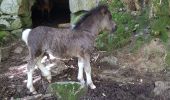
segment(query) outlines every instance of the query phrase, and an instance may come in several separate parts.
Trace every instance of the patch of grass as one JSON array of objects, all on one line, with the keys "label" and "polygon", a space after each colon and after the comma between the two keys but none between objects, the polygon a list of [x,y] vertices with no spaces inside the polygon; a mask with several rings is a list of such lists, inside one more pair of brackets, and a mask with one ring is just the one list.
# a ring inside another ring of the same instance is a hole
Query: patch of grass
[{"label": "patch of grass", "polygon": [[162,17],[157,17],[155,20],[154,18],[150,24],[152,31],[152,35],[156,37],[160,37],[160,38],[163,42],[167,42],[168,38],[168,34],[169,34],[167,29],[166,28],[169,24],[170,26],[170,17],[168,16],[160,16]]}]

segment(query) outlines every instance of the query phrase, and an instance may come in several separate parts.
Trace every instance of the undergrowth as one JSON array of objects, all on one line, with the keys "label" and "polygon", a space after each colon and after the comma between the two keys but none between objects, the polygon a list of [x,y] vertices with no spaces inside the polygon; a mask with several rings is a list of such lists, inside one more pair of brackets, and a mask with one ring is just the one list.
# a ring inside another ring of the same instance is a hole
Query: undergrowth
[{"label": "undergrowth", "polygon": [[[169,35],[167,27],[168,28],[170,28],[170,18],[168,14],[168,0],[165,0],[162,5],[158,5],[155,9],[159,11],[158,12],[153,18],[149,18],[150,11],[150,7],[148,6],[142,9],[142,10],[139,15],[132,15],[131,12],[127,12],[123,3],[119,0],[113,0],[108,2],[107,0],[103,0],[103,2],[108,3],[110,11],[111,11],[113,19],[116,22],[117,26],[118,29],[112,35],[108,35],[106,34],[108,33],[104,32],[96,39],[97,48],[101,50],[111,51],[114,49],[120,48],[123,47],[128,44],[132,41],[135,42],[134,46],[131,48],[133,52],[134,51],[141,47],[144,44],[153,38],[158,37],[156,38],[160,38],[163,42],[167,42],[168,38],[169,40],[168,33]],[[159,4],[155,1],[153,1],[153,4]],[[135,37],[135,40],[131,40],[132,37]]]}]

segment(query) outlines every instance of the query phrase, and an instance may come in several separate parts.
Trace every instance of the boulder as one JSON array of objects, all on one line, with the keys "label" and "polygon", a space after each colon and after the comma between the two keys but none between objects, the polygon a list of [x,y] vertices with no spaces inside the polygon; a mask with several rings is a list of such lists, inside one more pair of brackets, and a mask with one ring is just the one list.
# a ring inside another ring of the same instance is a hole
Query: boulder
[{"label": "boulder", "polygon": [[166,91],[170,89],[170,82],[166,81],[156,81],[155,83],[155,87],[153,91],[154,94],[157,95],[162,95],[166,93],[167,92],[169,92],[170,95],[170,91]]},{"label": "boulder", "polygon": [[0,17],[0,29],[3,30],[14,30],[18,29],[22,27],[22,24],[20,19],[19,16],[15,15],[4,15]]},{"label": "boulder", "polygon": [[23,47],[19,46],[14,49],[14,53],[19,54],[21,54],[23,50]]},{"label": "boulder", "polygon": [[101,58],[100,63],[107,63],[111,65],[117,65],[118,59],[115,57],[111,55],[109,56],[108,56]]},{"label": "boulder", "polygon": [[22,25],[21,21],[19,17],[17,17],[11,24],[11,25],[10,29],[13,30],[18,29],[22,27]]},{"label": "boulder", "polygon": [[43,60],[45,61],[42,60],[43,63],[46,64],[47,69],[51,71],[52,72],[52,76],[55,76],[61,74],[63,71],[68,69],[69,67],[66,66],[64,62],[57,60],[51,63],[46,60],[48,59]]},{"label": "boulder", "polygon": [[0,10],[5,14],[16,15],[18,15],[18,11],[21,4],[21,1],[23,0],[3,0],[0,6]]},{"label": "boulder", "polygon": [[11,34],[15,35],[16,37],[21,38],[23,29],[19,29],[11,31]]},{"label": "boulder", "polygon": [[29,6],[29,0],[22,0],[21,3],[21,4],[18,10],[18,15],[21,16],[27,16],[31,15],[31,13],[29,9],[30,4]]},{"label": "boulder", "polygon": [[9,29],[10,28],[10,24],[7,20],[3,19],[0,19],[0,30]]},{"label": "boulder", "polygon": [[31,17],[29,16],[23,16],[25,17],[20,17],[22,24],[23,27],[31,27],[32,23]]}]

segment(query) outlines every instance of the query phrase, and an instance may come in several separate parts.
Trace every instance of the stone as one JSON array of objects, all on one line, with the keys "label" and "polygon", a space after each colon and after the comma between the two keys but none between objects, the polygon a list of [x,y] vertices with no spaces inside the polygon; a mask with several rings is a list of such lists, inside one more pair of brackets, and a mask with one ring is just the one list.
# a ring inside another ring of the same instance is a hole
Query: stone
[{"label": "stone", "polygon": [[63,71],[68,69],[69,67],[66,66],[64,62],[57,60],[51,63],[46,62],[48,61],[43,61],[46,65],[47,69],[51,71],[52,72],[52,76],[55,76],[61,74]]},{"label": "stone", "polygon": [[19,54],[23,51],[23,48],[19,46],[20,47],[15,48],[14,53]]},{"label": "stone", "polygon": [[24,16],[28,16],[32,14],[31,13],[29,9],[30,5],[29,1],[31,0],[22,0],[18,11],[18,15],[22,17]]},{"label": "stone", "polygon": [[156,81],[155,83],[155,87],[153,91],[155,95],[160,95],[164,94],[165,91],[169,89],[170,89],[170,82],[164,81]]},{"label": "stone", "polygon": [[21,38],[23,29],[19,29],[11,31],[11,34],[15,35],[16,37]]},{"label": "stone", "polygon": [[22,24],[20,18],[19,17],[17,18],[11,23],[11,27],[9,27],[13,30],[18,29],[22,27]]},{"label": "stone", "polygon": [[72,13],[78,12],[79,11],[84,10],[88,11],[99,4],[99,0],[69,0],[70,10]]},{"label": "stone", "polygon": [[16,15],[18,14],[18,12],[21,2],[21,0],[3,0],[0,6],[0,10],[5,14]]},{"label": "stone", "polygon": [[107,63],[111,65],[117,65],[118,59],[115,57],[111,55],[110,56],[104,57],[100,60],[100,63]]},{"label": "stone", "polygon": [[57,83],[53,83],[49,85],[49,89],[53,94],[57,96],[57,100],[59,99],[60,100],[78,100],[87,93],[87,89],[88,90],[86,86],[83,85],[82,87],[81,83],[77,82],[55,82]]},{"label": "stone", "polygon": [[23,16],[25,17],[20,17],[22,24],[22,26],[27,27],[31,27],[32,23],[32,21],[31,16]]},{"label": "stone", "polygon": [[0,19],[0,30],[9,29],[10,27],[10,23],[7,21],[3,19]]},{"label": "stone", "polygon": [[0,29],[3,30],[13,30],[18,29],[22,27],[22,24],[20,19],[19,16],[15,15],[2,15],[0,18]]}]

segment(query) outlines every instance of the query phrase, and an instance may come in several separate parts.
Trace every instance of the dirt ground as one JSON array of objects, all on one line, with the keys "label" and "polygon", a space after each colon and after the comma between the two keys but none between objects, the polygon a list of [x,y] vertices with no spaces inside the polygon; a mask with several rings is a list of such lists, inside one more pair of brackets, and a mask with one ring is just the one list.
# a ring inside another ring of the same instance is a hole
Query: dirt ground
[{"label": "dirt ground", "polygon": [[[141,73],[135,70],[135,68],[122,68],[120,69],[118,65],[116,66],[111,66],[107,64],[103,64],[98,62],[94,63],[92,63],[93,69],[92,67],[93,78],[94,82],[97,87],[97,89],[93,90],[89,89],[87,94],[83,97],[79,98],[82,100],[170,100],[170,95],[166,95],[166,93],[162,91],[162,94],[156,95],[154,94],[155,84],[156,81],[166,81],[168,80],[170,75],[168,71],[162,71],[158,73],[151,73],[149,72]],[[34,100],[38,100],[34,98],[30,98],[33,96],[28,90],[26,87],[26,78],[27,80],[26,71],[26,65],[27,63],[25,59],[27,55],[28,54],[27,49],[23,44],[19,42],[15,47],[14,49],[18,46],[19,46],[23,47],[23,51],[21,53],[17,54],[12,51],[14,50],[11,50],[10,57],[2,62],[1,61],[0,68],[0,100],[7,100],[19,98],[24,99]],[[45,95],[49,93],[48,88],[49,82],[41,76],[41,72],[37,69],[34,74],[34,85],[38,93],[44,95],[44,97],[38,99],[43,100],[57,100],[56,96],[51,95],[49,96]],[[78,67],[77,69],[76,65],[77,67],[76,61],[74,61],[66,64],[71,65],[75,66],[75,67],[65,70],[62,74],[55,76],[52,77],[52,82],[61,81],[70,81],[68,80],[76,81]],[[117,71],[118,73],[114,73],[112,72]],[[108,72],[111,71],[110,73]]]}]

